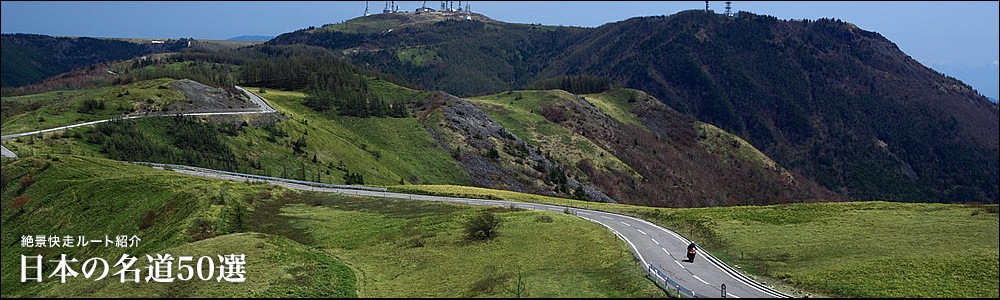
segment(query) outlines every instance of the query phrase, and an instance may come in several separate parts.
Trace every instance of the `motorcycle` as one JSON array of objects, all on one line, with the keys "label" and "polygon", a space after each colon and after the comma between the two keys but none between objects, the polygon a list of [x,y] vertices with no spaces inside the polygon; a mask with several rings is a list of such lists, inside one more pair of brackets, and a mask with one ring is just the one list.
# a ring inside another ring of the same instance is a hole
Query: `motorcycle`
[{"label": "motorcycle", "polygon": [[689,249],[687,255],[688,261],[693,263],[695,258],[696,250],[694,249]]}]

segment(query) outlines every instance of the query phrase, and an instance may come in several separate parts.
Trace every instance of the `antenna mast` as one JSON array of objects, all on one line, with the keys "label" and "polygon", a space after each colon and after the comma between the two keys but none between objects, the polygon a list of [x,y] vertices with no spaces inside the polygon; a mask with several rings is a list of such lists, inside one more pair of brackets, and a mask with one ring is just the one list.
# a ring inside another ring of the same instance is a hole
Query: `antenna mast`
[{"label": "antenna mast", "polygon": [[725,15],[729,17],[732,17],[733,15],[731,8],[732,1],[726,1],[725,4],[726,4],[725,11]]},{"label": "antenna mast", "polygon": [[369,16],[370,14],[369,9],[369,5],[368,1],[366,1],[366,5],[364,13],[364,16]]},{"label": "antenna mast", "polygon": [[705,11],[706,13],[710,13],[709,5],[709,1],[707,0],[705,2]]}]

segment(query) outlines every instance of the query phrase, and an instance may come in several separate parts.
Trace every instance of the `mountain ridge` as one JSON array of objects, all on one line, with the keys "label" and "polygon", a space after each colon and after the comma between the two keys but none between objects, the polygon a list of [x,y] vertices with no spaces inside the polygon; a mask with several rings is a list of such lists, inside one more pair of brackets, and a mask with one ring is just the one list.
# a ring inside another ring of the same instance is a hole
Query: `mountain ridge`
[{"label": "mountain ridge", "polygon": [[[742,11],[737,18],[694,10],[667,16],[633,18],[592,28],[579,28],[452,20],[403,26],[384,34],[298,31],[281,35],[268,44],[309,44],[343,52],[352,62],[406,79],[425,89],[442,90],[461,96],[489,94],[522,87],[533,81],[563,75],[599,75],[620,85],[645,91],[673,108],[741,136],[782,164],[820,182],[824,186],[850,198],[907,201],[997,201],[997,107],[966,84],[919,64],[882,36],[837,19],[786,21]],[[370,20],[365,17],[346,21]]]}]

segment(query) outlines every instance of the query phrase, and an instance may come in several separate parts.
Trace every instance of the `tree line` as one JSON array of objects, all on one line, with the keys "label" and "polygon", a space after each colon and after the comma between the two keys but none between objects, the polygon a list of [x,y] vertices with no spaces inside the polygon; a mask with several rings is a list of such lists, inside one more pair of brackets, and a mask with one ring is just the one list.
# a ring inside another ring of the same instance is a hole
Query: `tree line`
[{"label": "tree line", "polygon": [[308,95],[305,105],[317,111],[334,111],[341,115],[359,117],[406,117],[408,113],[404,104],[401,100],[389,101],[374,94],[369,87],[367,76],[358,74],[357,68],[343,59],[327,56],[308,56],[299,55],[287,57],[273,57],[251,61],[244,65],[241,74],[241,81],[254,85],[293,90],[305,90]]}]

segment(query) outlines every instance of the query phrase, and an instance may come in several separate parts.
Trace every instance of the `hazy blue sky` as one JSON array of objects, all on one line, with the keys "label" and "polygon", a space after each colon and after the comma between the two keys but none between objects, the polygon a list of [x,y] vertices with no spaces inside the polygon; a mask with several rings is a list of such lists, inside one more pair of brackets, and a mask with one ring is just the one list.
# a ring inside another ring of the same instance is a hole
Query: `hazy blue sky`
[{"label": "hazy blue sky", "polygon": [[[248,1],[180,1],[172,2],[116,1],[109,2],[87,1],[49,2],[35,1],[1,1],[0,7],[2,33],[31,33],[60,36],[167,38],[226,39],[242,35],[276,35],[307,27],[340,22],[360,16],[365,9],[365,1]],[[1000,95],[1000,72],[998,68],[1000,51],[1000,1],[887,2],[779,1],[733,1],[733,9],[775,16],[781,19],[816,19],[824,17],[836,18],[853,23],[866,30],[878,32],[898,45],[900,49],[925,65],[964,81],[989,97],[996,98]],[[683,10],[704,8],[704,1],[591,1],[575,2],[507,1],[501,2],[471,1],[471,10],[505,22],[593,27],[637,16],[670,15]],[[422,5],[423,1],[395,1],[401,10],[411,11]],[[385,1],[368,1],[372,13],[382,11]],[[724,1],[711,1],[711,8],[720,14],[724,9]],[[440,1],[427,1],[429,7],[440,7]]]}]

